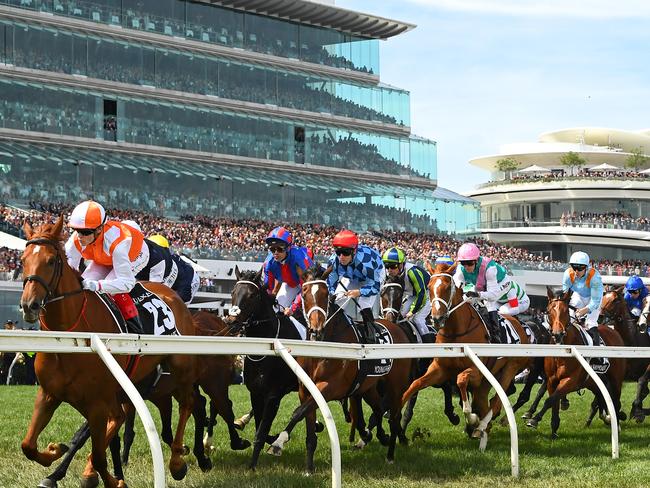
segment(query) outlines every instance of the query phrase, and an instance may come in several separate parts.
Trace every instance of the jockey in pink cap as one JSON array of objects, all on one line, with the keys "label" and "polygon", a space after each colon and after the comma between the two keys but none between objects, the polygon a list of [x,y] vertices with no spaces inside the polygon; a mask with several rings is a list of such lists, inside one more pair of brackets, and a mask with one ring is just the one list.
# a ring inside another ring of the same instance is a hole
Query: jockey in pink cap
[{"label": "jockey in pink cap", "polygon": [[458,249],[457,258],[459,264],[454,275],[454,279],[457,286],[465,290],[465,295],[475,301],[484,300],[488,311],[489,321],[488,326],[492,342],[507,343],[504,331],[499,322],[499,315],[516,315],[526,311],[530,305],[530,301],[524,289],[511,278],[503,266],[489,258],[481,256],[479,248],[474,243],[466,242]]}]

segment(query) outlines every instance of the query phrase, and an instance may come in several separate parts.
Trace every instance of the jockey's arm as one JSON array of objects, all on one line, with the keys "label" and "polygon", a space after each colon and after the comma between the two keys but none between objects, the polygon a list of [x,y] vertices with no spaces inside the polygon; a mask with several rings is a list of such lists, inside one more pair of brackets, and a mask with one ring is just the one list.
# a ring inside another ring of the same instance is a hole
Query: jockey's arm
[{"label": "jockey's arm", "polygon": [[407,277],[411,283],[416,298],[413,301],[410,307],[409,311],[414,314],[418,312],[424,305],[427,299],[427,287],[425,283],[425,279],[421,271],[416,268],[411,268],[407,273]]},{"label": "jockey's arm", "polygon": [[479,292],[479,297],[490,302],[496,302],[507,290],[510,285],[509,280],[505,280],[501,284],[497,280],[497,268],[493,266],[488,268],[485,273],[486,279],[486,291]]},{"label": "jockey's arm", "polygon": [[360,296],[367,297],[378,295],[380,291],[381,282],[378,278],[378,271],[374,269],[368,269],[366,275],[366,279],[360,288]]},{"label": "jockey's arm", "polygon": [[455,272],[453,276],[453,280],[455,284],[456,287],[462,289],[465,283],[465,280],[464,275],[462,271],[462,265],[458,264],[456,268]]},{"label": "jockey's arm", "polygon": [[80,265],[82,256],[77,248],[74,243],[74,232],[70,237],[65,244],[65,251],[67,259],[68,264],[75,270],[79,270]]},{"label": "jockey's arm", "polygon": [[562,291],[565,292],[571,289],[572,284],[571,281],[569,271],[568,269],[564,271],[562,286]]},{"label": "jockey's arm", "polygon": [[101,290],[110,294],[129,293],[137,281],[133,272],[131,260],[129,258],[129,251],[132,242],[130,238],[122,241],[115,247],[112,254],[113,268],[116,278],[100,280]]},{"label": "jockey's arm", "polygon": [[603,288],[602,279],[598,273],[596,273],[591,280],[590,285],[590,301],[588,305],[589,311],[590,313],[599,308],[600,308],[601,303],[603,295]]}]

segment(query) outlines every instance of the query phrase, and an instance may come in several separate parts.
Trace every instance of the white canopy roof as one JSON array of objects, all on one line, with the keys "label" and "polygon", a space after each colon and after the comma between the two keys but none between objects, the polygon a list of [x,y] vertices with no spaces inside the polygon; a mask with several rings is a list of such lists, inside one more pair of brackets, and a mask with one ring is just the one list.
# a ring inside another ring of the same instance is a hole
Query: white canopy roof
[{"label": "white canopy roof", "polygon": [[550,168],[545,168],[538,165],[532,165],[530,166],[525,168],[518,171],[520,173],[524,173],[543,172],[550,172]]},{"label": "white canopy roof", "polygon": [[588,169],[591,171],[614,170],[619,170],[620,168],[616,166],[607,163],[603,163],[601,164]]}]

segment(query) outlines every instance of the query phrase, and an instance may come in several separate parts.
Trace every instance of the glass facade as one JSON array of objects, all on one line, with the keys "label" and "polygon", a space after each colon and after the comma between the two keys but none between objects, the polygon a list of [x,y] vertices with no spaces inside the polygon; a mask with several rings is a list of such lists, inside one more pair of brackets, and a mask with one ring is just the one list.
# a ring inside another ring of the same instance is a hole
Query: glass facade
[{"label": "glass facade", "polygon": [[[0,141],[0,193],[3,201],[21,203],[32,201],[73,204],[88,198],[96,199],[110,208],[133,208],[171,217],[187,214],[203,214],[218,217],[253,218],[345,226],[361,231],[387,229],[417,232],[437,231],[435,214],[425,212],[416,212],[411,209],[410,202],[431,199],[434,191],[403,186],[376,184],[354,180],[344,181],[339,178],[293,174],[289,172],[275,172],[217,164],[95,150],[87,150]],[[404,195],[406,206],[391,206],[392,193]]]},{"label": "glass facade", "polygon": [[[0,127],[77,136],[103,138],[111,140],[258,158],[382,173],[423,176],[409,167],[409,139],[345,130],[297,121],[289,121],[222,111],[184,104],[174,104],[153,99],[138,99],[124,96],[104,95],[79,89],[64,88],[0,78],[3,94]],[[106,103],[115,103],[115,110],[107,113]]]},{"label": "glass facade", "polygon": [[5,21],[0,24],[0,62],[9,62],[21,67],[71,74],[84,75],[95,78],[239,100],[332,114],[366,120],[403,125],[410,125],[410,101],[408,92],[381,86],[360,85],[333,79],[233,61],[225,58],[211,57],[186,52],[76,33],[65,30],[14,22]]},{"label": "glass facade", "polygon": [[300,24],[271,17],[267,17],[203,3],[196,3],[183,0],[108,0],[91,2],[84,0],[0,0],[1,4],[47,12],[112,25],[118,25],[124,28],[151,32],[247,50],[379,75],[379,52],[378,41],[345,34],[335,30]]}]

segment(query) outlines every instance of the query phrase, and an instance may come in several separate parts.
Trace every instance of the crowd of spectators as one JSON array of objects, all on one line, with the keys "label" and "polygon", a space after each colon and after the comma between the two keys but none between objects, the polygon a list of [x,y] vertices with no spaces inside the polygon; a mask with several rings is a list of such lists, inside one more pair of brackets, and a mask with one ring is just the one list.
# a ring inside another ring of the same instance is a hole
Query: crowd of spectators
[{"label": "crowd of spectators", "polygon": [[650,173],[645,173],[640,170],[627,169],[605,170],[592,170],[584,168],[574,172],[563,169],[550,169],[544,172],[537,172],[527,173],[515,172],[511,175],[506,174],[506,179],[492,181],[480,186],[489,186],[500,185],[506,183],[521,183],[539,181],[547,181],[571,179],[622,179],[620,180],[637,179],[642,180],[650,178]]},{"label": "crowd of spectators", "polygon": [[605,228],[631,230],[650,231],[650,219],[646,217],[633,218],[629,212],[618,211],[602,213],[588,212],[563,212],[560,221],[560,226],[571,226],[597,228]]},{"label": "crowd of spectators", "polygon": [[[267,252],[264,240],[269,230],[277,224],[277,220],[216,218],[204,215],[187,215],[178,220],[170,220],[141,211],[118,209],[108,209],[109,214],[114,218],[134,220],[141,226],[145,235],[160,233],[166,236],[175,250],[194,258],[204,258],[259,261],[263,260]],[[381,251],[397,244],[405,250],[409,259],[421,261],[434,259],[439,256],[448,255],[453,256],[462,242],[454,236],[430,233],[418,233],[385,230],[362,232],[361,241]],[[501,262],[511,269],[530,269],[546,271],[561,271],[566,269],[566,263],[552,260],[521,248],[500,245],[483,239],[471,239],[480,247],[482,254]],[[311,248],[319,260],[326,260],[332,252],[331,241],[335,234],[340,230],[340,226],[295,223],[290,226],[296,244]],[[46,211],[36,210],[26,211],[3,205],[0,209],[0,222],[16,231],[26,218],[34,225],[51,220],[55,217],[49,210],[54,210],[55,214],[70,212],[71,206],[41,206]],[[602,260],[595,263],[600,272],[607,275],[627,276],[633,274],[650,277],[650,263],[635,260],[615,261]],[[15,275],[20,265],[18,251],[0,250],[1,270],[9,278]]]}]

